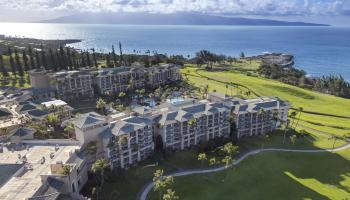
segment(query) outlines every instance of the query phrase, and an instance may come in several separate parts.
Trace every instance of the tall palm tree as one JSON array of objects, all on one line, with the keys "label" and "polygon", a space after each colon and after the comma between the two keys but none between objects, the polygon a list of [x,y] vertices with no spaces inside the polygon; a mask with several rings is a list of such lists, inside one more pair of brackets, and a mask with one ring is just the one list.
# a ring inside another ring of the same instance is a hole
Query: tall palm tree
[{"label": "tall palm tree", "polygon": [[289,120],[285,120],[287,121],[283,121],[283,122],[285,125],[283,137],[283,144],[285,144],[286,135],[289,128],[289,122],[290,124]]},{"label": "tall palm tree", "polygon": [[297,128],[300,120],[301,114],[303,111],[303,107],[299,107],[298,112],[299,113],[297,122],[296,123],[295,128]]},{"label": "tall palm tree", "polygon": [[109,168],[110,170],[110,164],[107,160],[103,159],[99,159],[97,160],[96,160],[94,164],[93,164],[91,169],[93,173],[97,174],[98,172],[100,176],[100,187],[102,187],[104,182],[105,173]]},{"label": "tall palm tree", "polygon": [[198,158],[197,159],[201,162],[201,166],[203,169],[203,164],[206,159],[207,161],[207,157],[205,153],[200,153],[199,155],[198,153]]},{"label": "tall palm tree", "polygon": [[207,97],[209,90],[209,86],[207,83],[203,88],[203,98]]},{"label": "tall palm tree", "polygon": [[217,164],[217,161],[215,157],[211,158],[209,160],[209,165],[211,166]]},{"label": "tall palm tree", "polygon": [[264,124],[266,120],[265,117],[266,117],[266,113],[265,109],[261,108],[260,108],[258,112],[258,116],[260,116],[261,120],[261,134],[263,134],[264,130]]},{"label": "tall palm tree", "polygon": [[290,127],[294,127],[293,126],[295,122],[295,120],[297,113],[298,112],[294,111],[290,113],[290,118],[294,119],[293,120],[290,126]]},{"label": "tall palm tree", "polygon": [[163,200],[177,200],[179,199],[179,195],[178,197],[175,193],[176,192],[171,189],[167,189],[166,193],[163,195]]},{"label": "tall palm tree", "polygon": [[106,107],[106,102],[101,98],[99,98],[96,103],[96,107],[100,112],[104,113],[105,105]]},{"label": "tall palm tree", "polygon": [[159,195],[159,200],[163,199],[162,198],[162,196],[165,190],[169,188],[174,182],[174,180],[172,176],[164,176],[164,171],[162,169],[158,169],[154,174],[153,180],[154,184],[154,191],[158,191]]}]

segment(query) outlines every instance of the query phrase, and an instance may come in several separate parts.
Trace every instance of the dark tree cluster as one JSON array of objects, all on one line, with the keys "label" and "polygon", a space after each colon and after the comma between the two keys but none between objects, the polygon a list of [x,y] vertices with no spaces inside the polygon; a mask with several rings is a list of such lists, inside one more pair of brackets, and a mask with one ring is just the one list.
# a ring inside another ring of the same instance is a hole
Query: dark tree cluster
[{"label": "dark tree cluster", "polygon": [[207,50],[202,50],[196,53],[196,57],[193,60],[195,64],[199,67],[202,67],[202,65],[206,65],[207,70],[208,69],[212,69],[214,64],[216,63],[220,63],[228,59],[227,58],[225,55],[217,54],[211,52]]},{"label": "dark tree cluster", "polygon": [[299,87],[311,89],[316,91],[341,97],[350,98],[350,83],[345,80],[341,75],[331,75],[314,78],[310,78],[306,76],[306,73],[302,70],[297,69],[292,66],[287,67],[283,67],[275,64],[270,65],[265,63],[262,63],[258,70],[258,73],[268,78],[276,80]]},{"label": "dark tree cluster", "polygon": [[329,76],[324,76],[316,78],[313,79],[314,83],[313,85],[313,89],[320,92],[329,94],[342,97],[349,98],[350,98],[350,83],[345,80],[344,79],[341,75],[327,75]]}]

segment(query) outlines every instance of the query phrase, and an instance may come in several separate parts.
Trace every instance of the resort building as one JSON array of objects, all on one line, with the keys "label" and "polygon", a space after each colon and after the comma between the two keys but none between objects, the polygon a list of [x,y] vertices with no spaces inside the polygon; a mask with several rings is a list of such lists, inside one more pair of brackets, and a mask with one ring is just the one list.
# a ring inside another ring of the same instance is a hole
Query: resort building
[{"label": "resort building", "polygon": [[230,137],[230,125],[229,121],[231,108],[219,102],[212,103],[204,101],[205,102],[197,102],[193,101],[189,106],[187,103],[183,106],[178,104],[175,106],[169,107],[170,109],[163,112],[160,116],[155,134],[161,136],[163,143],[163,148],[169,148],[175,150],[182,150],[189,147],[200,144],[209,140],[220,137]]},{"label": "resort building", "polygon": [[93,141],[97,141],[99,137],[100,134],[110,126],[107,122],[106,118],[94,112],[90,112],[85,114],[81,116],[73,122],[75,128],[75,132],[76,138],[81,146],[87,145],[89,143]]},{"label": "resort building", "polygon": [[176,65],[170,64],[166,64],[164,65],[158,66],[154,66],[150,68],[147,69],[147,80],[146,84],[150,86],[155,87],[177,81],[181,79],[181,74],[178,67]]},{"label": "resort building", "polygon": [[50,85],[56,92],[57,98],[65,100],[94,97],[94,91],[92,86],[93,82],[92,75],[89,70],[82,70],[78,71],[68,71],[60,72],[49,74]]},{"label": "resort building", "polygon": [[287,121],[288,117],[288,111],[291,107],[289,103],[281,100],[271,98],[261,97],[263,98],[244,100],[238,105],[236,105],[233,114],[236,125],[237,133],[237,137],[238,139],[245,136],[263,135],[267,133],[272,131],[278,127],[283,123]]},{"label": "resort building", "polygon": [[147,158],[154,153],[153,130],[153,124],[152,120],[148,118],[142,117],[133,116],[120,120],[111,123],[110,127],[103,134],[103,140],[106,158],[110,159],[113,168],[126,168],[137,163],[138,162]]},{"label": "resort building", "polygon": [[98,70],[82,69],[79,71],[63,71],[54,73],[50,73],[44,70],[33,70],[29,73],[32,86],[33,87],[32,92],[35,93],[35,98],[44,98],[51,97],[54,90],[56,98],[67,100],[73,100],[83,98],[89,98],[94,96],[95,92],[102,94],[108,94],[124,92],[130,89],[135,89],[147,86],[151,87],[155,87],[177,81],[181,79],[181,74],[178,66],[171,64],[165,64],[163,65],[146,68],[141,66],[108,68]]},{"label": "resort building", "polygon": [[237,139],[246,136],[263,135],[274,130],[279,127],[288,120],[288,112],[291,107],[290,103],[276,98],[264,97],[253,99],[244,99],[228,97],[227,95],[223,95],[219,93],[210,93],[208,96],[209,101],[216,102],[224,102],[224,104],[232,107],[232,116],[235,122],[236,136]]},{"label": "resort building", "polygon": [[181,79],[181,74],[178,66],[171,64],[164,64],[164,65],[147,68],[139,66],[140,67],[128,67],[108,68],[99,70],[94,72],[95,74],[94,79],[94,83],[97,87],[98,91],[103,94],[124,92],[130,89],[134,89],[141,88],[147,86],[151,87],[155,87],[177,81]]},{"label": "resort building", "polygon": [[103,69],[96,71],[96,74],[94,78],[94,83],[97,87],[98,91],[102,94],[107,94],[124,92],[132,88],[137,88],[144,87],[145,83],[145,72],[144,68],[119,67],[117,68],[109,68]]},{"label": "resort building", "polygon": [[[284,121],[286,121],[288,116],[289,103],[277,99],[264,97],[256,99],[245,100],[231,97],[217,93],[209,94],[208,100],[200,100],[177,98],[171,100],[153,108],[141,106],[134,108],[131,113],[121,113],[113,114],[107,117],[102,116],[95,113],[89,113],[82,116],[75,121],[76,137],[82,146],[92,141],[97,141],[99,151],[98,156],[103,157],[109,160],[114,168],[125,168],[147,158],[153,153],[155,148],[160,148],[176,150],[181,150],[192,147],[216,138],[227,138],[234,135],[237,139],[246,136],[262,135],[275,129]],[[236,129],[235,133],[231,133],[232,128]]]},{"label": "resort building", "polygon": [[74,144],[76,141],[68,141],[62,140],[49,144],[50,141],[44,144],[34,140],[32,141],[28,140],[21,146],[17,144],[15,149],[11,145],[2,146],[2,151],[0,154],[0,172],[1,176],[0,183],[0,199],[5,200],[27,200],[58,199],[85,199],[80,196],[79,192],[87,181],[87,171],[85,159],[78,145]]}]

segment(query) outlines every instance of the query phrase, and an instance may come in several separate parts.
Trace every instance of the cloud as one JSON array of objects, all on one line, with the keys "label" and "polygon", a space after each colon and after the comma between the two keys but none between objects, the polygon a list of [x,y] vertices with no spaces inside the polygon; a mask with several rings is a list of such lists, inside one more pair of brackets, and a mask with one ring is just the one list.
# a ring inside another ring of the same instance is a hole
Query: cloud
[{"label": "cloud", "polygon": [[2,8],[18,10],[52,11],[59,12],[118,12],[122,11],[127,12],[142,12],[163,13],[186,12],[193,12],[219,14],[240,15],[286,16],[299,16],[322,15],[350,15],[350,0],[0,0],[0,4]]}]

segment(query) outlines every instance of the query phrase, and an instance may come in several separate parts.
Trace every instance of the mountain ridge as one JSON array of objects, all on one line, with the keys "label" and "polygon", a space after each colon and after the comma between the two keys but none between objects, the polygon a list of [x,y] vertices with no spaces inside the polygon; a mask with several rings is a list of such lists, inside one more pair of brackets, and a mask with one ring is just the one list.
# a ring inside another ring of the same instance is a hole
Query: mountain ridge
[{"label": "mountain ridge", "polygon": [[37,23],[70,23],[93,24],[119,24],[142,25],[237,25],[266,26],[330,26],[327,24],[321,24],[302,22],[293,22],[276,20],[266,19],[258,19],[238,17],[231,17],[211,15],[183,13],[167,14],[138,13],[82,13],[79,14],[61,17],[58,18],[40,21]]}]

